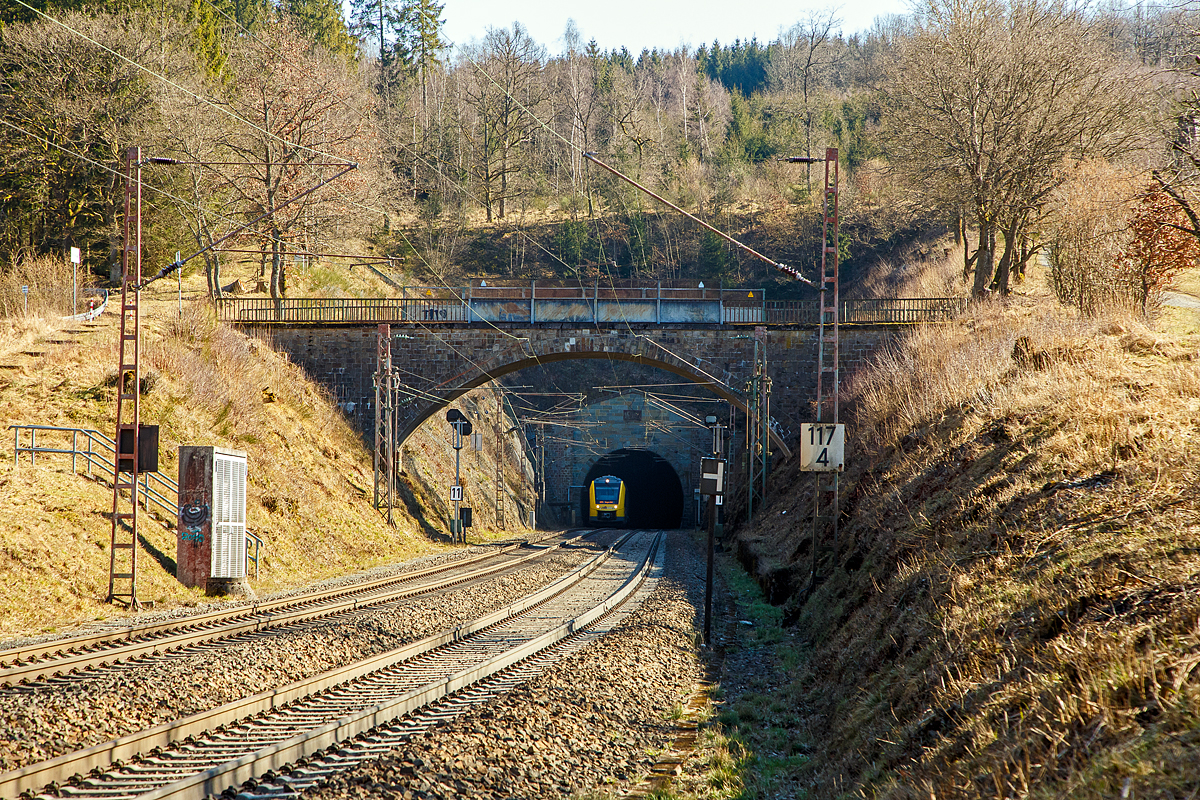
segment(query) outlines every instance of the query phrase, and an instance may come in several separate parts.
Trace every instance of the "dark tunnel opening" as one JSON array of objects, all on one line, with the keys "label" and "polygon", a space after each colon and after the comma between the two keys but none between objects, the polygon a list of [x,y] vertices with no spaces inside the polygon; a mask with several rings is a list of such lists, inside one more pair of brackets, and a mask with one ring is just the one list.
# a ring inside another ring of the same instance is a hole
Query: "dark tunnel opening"
[{"label": "dark tunnel opening", "polygon": [[[584,483],[585,488],[597,477],[613,474],[626,483],[626,506],[628,527],[665,529],[680,528],[684,507],[683,489],[679,477],[669,462],[650,451],[642,450],[621,449],[601,457],[587,474]],[[580,519],[588,520],[588,492],[586,488],[581,492]]]}]

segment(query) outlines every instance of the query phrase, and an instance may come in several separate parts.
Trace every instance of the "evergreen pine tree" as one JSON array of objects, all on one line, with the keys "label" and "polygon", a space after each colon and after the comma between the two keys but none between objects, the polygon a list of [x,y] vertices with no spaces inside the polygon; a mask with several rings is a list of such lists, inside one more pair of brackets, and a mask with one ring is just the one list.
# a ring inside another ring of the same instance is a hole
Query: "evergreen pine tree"
[{"label": "evergreen pine tree", "polygon": [[211,79],[219,81],[224,77],[227,54],[223,45],[221,34],[221,20],[217,11],[206,0],[192,0],[189,10],[189,19],[194,25],[192,33],[194,43],[192,48],[200,62],[204,65],[206,74]]},{"label": "evergreen pine tree", "polygon": [[403,41],[409,65],[417,72],[421,86],[423,110],[428,107],[428,72],[441,63],[442,56],[447,46],[442,34],[444,4],[431,0],[407,0],[401,8],[399,39]]},{"label": "evergreen pine tree", "polygon": [[396,39],[396,24],[400,15],[400,10],[394,0],[352,0],[349,28],[350,32],[363,46],[368,53],[374,52],[386,68],[390,63],[392,52],[392,44]]},{"label": "evergreen pine tree", "polygon": [[357,45],[347,29],[338,0],[287,0],[285,9],[295,19],[299,32],[314,43],[343,58],[354,58],[357,54]]}]

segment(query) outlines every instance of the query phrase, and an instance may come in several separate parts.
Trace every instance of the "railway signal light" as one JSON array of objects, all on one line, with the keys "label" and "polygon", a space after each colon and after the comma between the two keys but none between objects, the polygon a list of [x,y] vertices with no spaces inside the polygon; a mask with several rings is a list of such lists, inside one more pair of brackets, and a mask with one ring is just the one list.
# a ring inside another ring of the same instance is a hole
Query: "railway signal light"
[{"label": "railway signal light", "polygon": [[[455,506],[454,517],[451,521],[451,540],[465,542],[465,527],[469,526],[470,509],[465,509],[460,505],[463,501],[463,491],[460,479],[460,455],[463,444],[463,437],[471,435],[473,431],[472,424],[460,410],[451,408],[446,413],[446,420],[451,425],[455,432],[452,445],[455,451],[455,482],[451,492],[451,501]],[[466,525],[463,516],[464,510],[466,514]]]}]

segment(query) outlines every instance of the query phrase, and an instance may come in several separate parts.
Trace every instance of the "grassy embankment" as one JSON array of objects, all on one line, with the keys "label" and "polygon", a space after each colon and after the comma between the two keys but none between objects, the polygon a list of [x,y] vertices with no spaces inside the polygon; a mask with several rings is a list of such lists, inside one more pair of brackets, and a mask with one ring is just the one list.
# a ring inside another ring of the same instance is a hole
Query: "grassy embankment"
[{"label": "grassy embankment", "polygon": [[[446,507],[440,498],[453,473],[453,453],[441,428],[425,427],[407,441],[407,489],[393,530],[372,507],[372,455],[321,387],[264,343],[217,324],[202,300],[187,302],[180,318],[173,285],[163,282],[143,293],[143,423],[160,425],[160,472],[175,477],[178,444],[209,444],[246,450],[249,454],[248,527],[267,540],[267,554],[255,590],[262,594],[410,557],[444,546]],[[26,454],[15,466],[9,450],[0,467],[0,637],[36,633],[112,616],[117,610],[103,603],[107,588],[111,486],[72,473],[70,456],[42,455],[33,466]],[[94,324],[64,322],[55,303],[38,304],[36,294],[29,314],[0,320],[0,421],[92,429],[111,437],[114,429],[117,321],[114,307]],[[143,516],[138,596],[160,608],[204,602],[202,591],[184,588],[174,580],[175,535],[173,527]],[[477,508],[474,537],[494,537],[494,444],[485,423],[485,452],[464,458],[467,494]],[[520,475],[508,467],[504,479],[520,497]],[[70,440],[42,433],[39,446],[62,446]],[[201,277],[191,277],[188,294],[201,295]],[[515,532],[516,509],[509,504],[508,534]],[[483,401],[476,412],[485,416],[494,405]],[[479,401],[468,395],[462,402],[468,406]]]},{"label": "grassy embankment", "polygon": [[[725,564],[744,624],[736,624],[705,742],[671,792],[677,797],[1092,798],[1194,798],[1200,786],[1200,376],[1200,318],[1192,312],[1165,312],[1156,331],[1132,319],[1082,320],[1034,286],[1023,287],[1005,306],[983,306],[953,325],[918,331],[853,389],[850,462],[844,477],[842,547],[837,567],[812,595],[773,608],[735,565]],[[762,572],[785,567],[807,575],[811,543],[804,519],[811,502],[807,479],[789,462],[777,473],[773,507],[741,538],[760,555]]]}]

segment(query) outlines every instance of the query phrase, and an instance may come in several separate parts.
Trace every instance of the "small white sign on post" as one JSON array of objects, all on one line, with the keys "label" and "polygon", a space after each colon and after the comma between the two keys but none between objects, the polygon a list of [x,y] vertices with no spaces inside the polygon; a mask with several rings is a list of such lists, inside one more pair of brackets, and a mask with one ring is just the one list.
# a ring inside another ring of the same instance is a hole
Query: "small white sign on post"
[{"label": "small white sign on post", "polygon": [[80,247],[71,247],[69,253],[70,257],[70,261],[73,265],[72,284],[72,314],[78,313],[77,267],[82,263]]},{"label": "small white sign on post", "polygon": [[841,424],[821,423],[803,423],[801,429],[800,470],[805,471],[842,471],[844,467],[844,452],[845,426]]},{"label": "small white sign on post", "polygon": [[451,502],[462,502],[463,498],[463,487],[460,485],[451,486],[450,497]]},{"label": "small white sign on post", "polygon": [[476,432],[471,435],[472,448],[476,451],[482,451],[483,447],[483,442],[482,433]]}]

